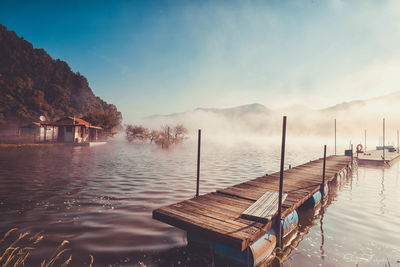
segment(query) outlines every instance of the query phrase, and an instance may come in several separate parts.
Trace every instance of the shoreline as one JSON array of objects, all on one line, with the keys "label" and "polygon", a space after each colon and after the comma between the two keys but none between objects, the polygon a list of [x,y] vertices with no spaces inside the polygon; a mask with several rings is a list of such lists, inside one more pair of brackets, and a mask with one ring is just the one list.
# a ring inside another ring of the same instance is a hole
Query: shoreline
[{"label": "shoreline", "polygon": [[61,146],[65,144],[55,143],[42,143],[38,144],[30,143],[32,144],[26,143],[24,144],[0,144],[0,149],[15,148],[32,147],[44,147],[57,146]]}]

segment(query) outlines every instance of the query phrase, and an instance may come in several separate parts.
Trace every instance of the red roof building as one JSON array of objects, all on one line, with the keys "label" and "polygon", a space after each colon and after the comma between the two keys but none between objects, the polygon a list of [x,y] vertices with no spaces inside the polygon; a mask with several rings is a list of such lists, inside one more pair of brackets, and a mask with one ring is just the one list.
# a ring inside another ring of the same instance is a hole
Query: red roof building
[{"label": "red roof building", "polygon": [[82,119],[77,118],[68,116],[58,120],[55,122],[34,122],[31,124],[26,126],[20,127],[20,135],[24,135],[29,134],[33,135],[34,142],[37,143],[56,142],[63,143],[85,143],[94,142],[98,141],[101,136],[102,128],[94,125]]}]

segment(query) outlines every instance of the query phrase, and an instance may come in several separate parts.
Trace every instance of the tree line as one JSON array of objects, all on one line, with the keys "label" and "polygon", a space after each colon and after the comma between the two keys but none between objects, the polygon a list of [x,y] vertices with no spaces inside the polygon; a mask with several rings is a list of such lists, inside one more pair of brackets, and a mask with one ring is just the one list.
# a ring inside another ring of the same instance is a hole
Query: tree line
[{"label": "tree line", "polygon": [[141,125],[127,125],[125,131],[128,142],[138,142],[143,143],[147,142],[156,144],[162,148],[168,148],[172,145],[182,143],[187,138],[186,135],[188,131],[183,125],[179,124],[178,125],[172,126],[166,125],[162,126],[159,130],[150,129],[146,128]]}]

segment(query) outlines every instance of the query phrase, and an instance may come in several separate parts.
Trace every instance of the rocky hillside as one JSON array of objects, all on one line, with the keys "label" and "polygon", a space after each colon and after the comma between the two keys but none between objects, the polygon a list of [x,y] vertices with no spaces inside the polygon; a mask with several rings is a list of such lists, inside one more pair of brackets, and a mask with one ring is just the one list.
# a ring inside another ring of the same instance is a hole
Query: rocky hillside
[{"label": "rocky hillside", "polygon": [[109,104],[94,95],[90,87],[86,78],[79,73],[74,73],[66,62],[58,59],[54,60],[45,50],[34,48],[32,44],[0,24],[0,121],[0,125],[20,124],[36,120],[42,115],[49,119],[56,119],[61,117],[74,115],[80,117],[82,117],[89,113],[106,113],[111,115],[121,121],[121,114],[113,104]]}]

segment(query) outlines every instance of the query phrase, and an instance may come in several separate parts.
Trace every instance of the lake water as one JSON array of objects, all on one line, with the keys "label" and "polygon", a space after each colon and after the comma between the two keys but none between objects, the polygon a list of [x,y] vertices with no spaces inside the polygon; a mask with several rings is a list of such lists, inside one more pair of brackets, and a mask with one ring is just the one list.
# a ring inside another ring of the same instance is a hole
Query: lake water
[{"label": "lake water", "polygon": [[[27,266],[37,266],[44,259],[48,259],[63,240],[69,240],[64,258],[72,254],[71,266],[89,266],[91,254],[96,266],[204,266],[211,265],[212,257],[207,251],[197,251],[186,247],[185,232],[152,219],[151,212],[156,208],[193,197],[195,192],[196,170],[196,145],[193,141],[168,151],[149,145],[133,145],[120,140],[99,147],[65,147],[31,148],[0,150],[0,239],[5,232],[14,227],[19,229],[0,244],[0,253],[15,239],[17,234],[29,231],[31,235],[40,232],[44,235],[43,240],[38,243],[26,263]],[[302,234],[297,247],[291,251],[285,262],[287,266],[364,266],[384,266],[389,263],[393,266],[400,266],[400,198],[399,163],[388,169],[379,169],[359,167],[352,176],[338,184],[330,193],[330,204],[322,211],[301,225],[298,232]],[[214,143],[206,140],[202,147],[202,157],[200,190],[201,194],[232,185],[279,170],[280,156],[279,138],[262,145],[244,142],[232,144]],[[322,145],[311,142],[287,144],[286,163],[294,166],[322,156]]]}]

